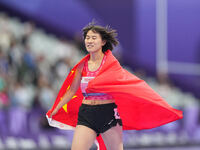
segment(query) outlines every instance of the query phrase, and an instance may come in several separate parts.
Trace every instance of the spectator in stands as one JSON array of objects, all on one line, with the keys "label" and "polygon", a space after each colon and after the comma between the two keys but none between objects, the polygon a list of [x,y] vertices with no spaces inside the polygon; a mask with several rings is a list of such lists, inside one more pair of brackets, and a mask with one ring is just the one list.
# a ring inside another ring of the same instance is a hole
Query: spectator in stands
[{"label": "spectator in stands", "polygon": [[6,57],[5,52],[2,51],[1,46],[0,49],[0,71],[1,75],[6,76],[8,73],[8,66],[9,68],[8,64],[9,66],[8,62],[7,55]]}]

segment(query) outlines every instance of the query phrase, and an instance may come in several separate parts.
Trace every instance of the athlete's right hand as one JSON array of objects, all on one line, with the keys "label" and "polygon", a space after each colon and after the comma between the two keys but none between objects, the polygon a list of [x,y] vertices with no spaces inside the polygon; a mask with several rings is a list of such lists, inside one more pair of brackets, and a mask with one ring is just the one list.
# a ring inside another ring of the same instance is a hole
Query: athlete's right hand
[{"label": "athlete's right hand", "polygon": [[50,116],[50,118],[53,118],[51,117],[57,113],[57,111],[58,110],[54,109]]}]

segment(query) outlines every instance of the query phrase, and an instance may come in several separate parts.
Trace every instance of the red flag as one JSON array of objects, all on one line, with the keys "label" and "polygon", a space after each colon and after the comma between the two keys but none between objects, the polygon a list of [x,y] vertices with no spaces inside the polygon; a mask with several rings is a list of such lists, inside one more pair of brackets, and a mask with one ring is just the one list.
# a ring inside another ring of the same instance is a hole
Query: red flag
[{"label": "red flag", "polygon": [[[104,53],[107,55],[106,60],[104,64],[99,72],[95,78],[90,81],[86,90],[87,92],[98,93],[106,93],[114,97],[116,105],[117,103],[119,113],[122,120],[124,130],[135,130],[148,129],[160,126],[167,123],[183,118],[182,112],[173,108],[160,96],[156,92],[152,90],[150,86],[144,81],[122,68],[116,58],[111,54],[113,53],[109,50]],[[64,129],[68,129],[69,126],[74,127],[76,126],[78,115],[78,110],[83,98],[80,88],[79,88],[74,97],[69,101],[67,105],[60,109],[56,115],[55,114],[50,122],[49,120],[50,125],[58,127]],[[51,110],[47,111],[47,116],[48,120],[51,113],[61,99],[64,94],[72,83],[74,77],[74,73],[78,65],[88,59],[89,55],[87,55],[74,67],[64,82],[61,88],[57,97],[54,105]],[[100,149],[106,149],[101,136],[96,139],[99,141]]]}]

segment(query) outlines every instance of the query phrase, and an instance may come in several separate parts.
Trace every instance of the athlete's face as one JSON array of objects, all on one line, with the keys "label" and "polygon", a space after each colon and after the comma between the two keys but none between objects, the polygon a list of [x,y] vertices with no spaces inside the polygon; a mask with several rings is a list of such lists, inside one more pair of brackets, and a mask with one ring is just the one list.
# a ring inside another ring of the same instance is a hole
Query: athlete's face
[{"label": "athlete's face", "polygon": [[87,33],[86,37],[85,38],[85,44],[86,48],[89,53],[91,52],[95,52],[101,50],[102,50],[102,46],[105,45],[105,41],[103,41],[100,34],[92,31],[93,30],[89,30]]}]

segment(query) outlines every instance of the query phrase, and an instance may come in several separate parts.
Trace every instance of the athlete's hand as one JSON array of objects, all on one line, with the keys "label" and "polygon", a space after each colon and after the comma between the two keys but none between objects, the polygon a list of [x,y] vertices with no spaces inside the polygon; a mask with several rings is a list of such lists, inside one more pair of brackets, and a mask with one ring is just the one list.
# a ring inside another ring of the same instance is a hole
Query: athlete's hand
[{"label": "athlete's hand", "polygon": [[56,114],[58,110],[54,109],[55,110],[51,113],[50,118],[52,118],[52,116]]}]

